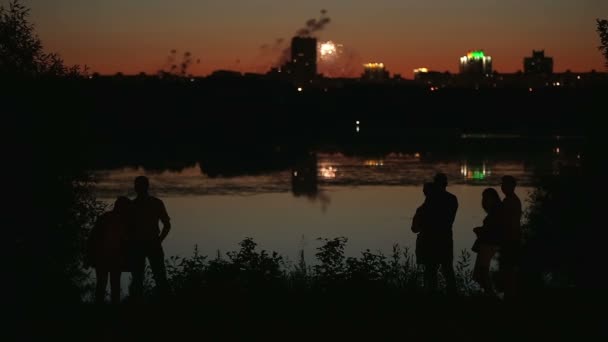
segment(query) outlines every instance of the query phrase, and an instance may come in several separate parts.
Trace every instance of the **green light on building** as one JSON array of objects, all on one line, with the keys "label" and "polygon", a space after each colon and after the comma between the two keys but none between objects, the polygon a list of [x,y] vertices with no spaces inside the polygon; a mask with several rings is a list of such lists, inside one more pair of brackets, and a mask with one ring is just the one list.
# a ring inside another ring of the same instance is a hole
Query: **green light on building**
[{"label": "green light on building", "polygon": [[472,51],[467,54],[467,57],[470,59],[483,59],[485,56],[484,52],[482,50],[478,50],[476,51]]}]

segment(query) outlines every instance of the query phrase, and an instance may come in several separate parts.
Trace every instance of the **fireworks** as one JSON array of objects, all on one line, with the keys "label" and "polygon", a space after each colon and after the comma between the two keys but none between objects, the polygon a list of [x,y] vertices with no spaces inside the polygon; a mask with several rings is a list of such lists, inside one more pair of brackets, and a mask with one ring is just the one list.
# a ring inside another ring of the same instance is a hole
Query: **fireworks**
[{"label": "fireworks", "polygon": [[350,76],[356,73],[360,67],[356,53],[340,44],[330,40],[323,42],[319,42],[317,51],[318,69],[320,73],[328,77],[341,77]]},{"label": "fireworks", "polygon": [[329,40],[325,42],[318,43],[318,49],[319,61],[323,63],[323,62],[327,62],[331,63],[339,59],[342,54],[342,44],[337,44]]},{"label": "fireworks", "polygon": [[335,59],[340,56],[339,55],[341,51],[338,50],[338,47],[341,47],[341,45],[338,45],[331,41],[326,41],[328,42],[323,42],[318,44],[318,54],[321,61],[330,61]]}]

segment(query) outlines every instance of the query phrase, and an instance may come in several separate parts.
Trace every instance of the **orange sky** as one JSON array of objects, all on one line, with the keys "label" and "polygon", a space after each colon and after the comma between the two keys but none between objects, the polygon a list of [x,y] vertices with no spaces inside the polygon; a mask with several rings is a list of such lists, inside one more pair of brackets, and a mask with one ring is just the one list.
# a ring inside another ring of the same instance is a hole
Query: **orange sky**
[{"label": "orange sky", "polygon": [[412,77],[412,70],[417,67],[427,67],[433,70],[457,72],[459,57],[472,49],[483,49],[493,57],[495,69],[500,72],[514,72],[522,68],[522,58],[531,54],[532,49],[545,49],[548,55],[554,57],[556,71],[572,70],[576,71],[603,70],[603,60],[597,48],[599,40],[595,31],[595,18],[608,16],[608,0],[515,0],[505,1],[483,0],[390,0],[310,1],[286,5],[284,0],[233,0],[211,1],[185,0],[104,0],[79,1],[75,0],[23,0],[32,10],[32,18],[47,50],[59,52],[68,64],[86,64],[94,71],[106,74],[121,72],[128,74],[141,72],[154,73],[164,66],[170,50],[189,51],[202,62],[192,67],[190,73],[204,75],[218,69],[264,72],[278,57],[278,53],[263,52],[260,48],[263,44],[272,45],[277,38],[289,39],[307,19],[317,17],[321,8],[327,9],[332,21],[319,35],[322,40],[330,39],[343,44],[354,57],[348,60],[355,75],[362,71],[361,63],[371,61],[384,62],[392,73],[400,73],[406,77]]}]

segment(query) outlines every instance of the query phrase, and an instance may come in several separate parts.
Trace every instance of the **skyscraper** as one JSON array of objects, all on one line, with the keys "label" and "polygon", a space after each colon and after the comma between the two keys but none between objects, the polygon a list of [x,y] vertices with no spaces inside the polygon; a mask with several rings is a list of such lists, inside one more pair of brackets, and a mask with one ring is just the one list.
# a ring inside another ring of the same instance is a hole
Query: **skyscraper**
[{"label": "skyscraper", "polygon": [[545,57],[545,53],[544,50],[537,51],[533,50],[532,57],[528,57],[524,58],[524,70],[525,74],[549,75],[553,73],[553,58],[549,57]]},{"label": "skyscraper", "polygon": [[493,71],[492,66],[492,59],[490,56],[486,56],[483,50],[479,50],[475,51],[467,52],[467,55],[460,58],[460,73],[463,74],[481,76],[487,76],[491,75]]},{"label": "skyscraper", "polygon": [[313,80],[317,75],[317,42],[316,38],[310,37],[295,37],[292,39],[291,50],[291,59],[287,65],[288,69],[294,80],[303,82]]}]

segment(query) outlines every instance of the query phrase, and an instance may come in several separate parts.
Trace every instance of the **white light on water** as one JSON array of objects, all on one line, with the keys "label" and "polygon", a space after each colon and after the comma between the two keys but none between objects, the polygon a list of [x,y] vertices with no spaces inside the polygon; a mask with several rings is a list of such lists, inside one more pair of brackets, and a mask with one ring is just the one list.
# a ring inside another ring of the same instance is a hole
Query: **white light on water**
[{"label": "white light on water", "polygon": [[338,169],[331,166],[324,167],[326,166],[322,167],[321,166],[320,173],[321,177],[328,179],[332,179],[336,178],[336,171],[337,173]]}]

